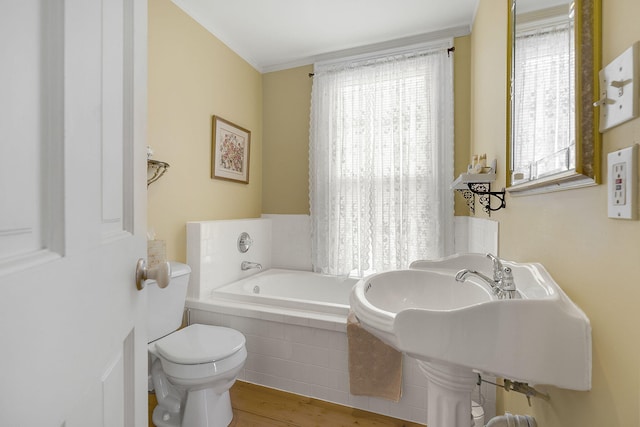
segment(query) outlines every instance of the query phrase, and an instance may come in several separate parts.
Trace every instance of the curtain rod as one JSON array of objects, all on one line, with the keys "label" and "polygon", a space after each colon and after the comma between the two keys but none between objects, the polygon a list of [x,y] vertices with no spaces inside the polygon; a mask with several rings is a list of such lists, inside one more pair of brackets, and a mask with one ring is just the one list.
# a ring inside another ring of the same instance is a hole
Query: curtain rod
[{"label": "curtain rod", "polygon": [[[447,56],[450,57],[451,53],[455,52],[455,47],[451,47],[446,49],[447,53]],[[311,78],[315,76],[315,73],[308,73],[308,77]]]}]

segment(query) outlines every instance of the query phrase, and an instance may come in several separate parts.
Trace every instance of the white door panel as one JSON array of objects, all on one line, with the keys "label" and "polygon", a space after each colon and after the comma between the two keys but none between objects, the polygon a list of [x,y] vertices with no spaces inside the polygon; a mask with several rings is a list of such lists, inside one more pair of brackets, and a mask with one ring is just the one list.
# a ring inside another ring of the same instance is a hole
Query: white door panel
[{"label": "white door panel", "polygon": [[145,291],[137,292],[133,278],[137,259],[146,256],[146,140],[146,0],[22,0],[0,2],[0,54],[4,60],[0,72],[0,339],[0,426],[146,426],[146,370]]}]

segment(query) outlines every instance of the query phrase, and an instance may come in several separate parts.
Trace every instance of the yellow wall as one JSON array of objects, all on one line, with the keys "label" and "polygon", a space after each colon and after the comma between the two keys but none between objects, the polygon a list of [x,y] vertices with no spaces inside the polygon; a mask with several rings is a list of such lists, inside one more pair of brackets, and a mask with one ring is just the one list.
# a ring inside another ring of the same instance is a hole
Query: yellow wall
[{"label": "yellow wall", "polygon": [[308,177],[309,169],[308,157],[309,139],[309,120],[312,79],[308,74],[313,72],[313,65],[269,73],[263,75],[264,148],[263,193],[262,212],[269,214],[309,214],[308,191],[309,189]]},{"label": "yellow wall", "polygon": [[[587,393],[548,388],[550,403],[534,399],[533,408],[529,408],[524,397],[513,393],[504,394],[498,411],[533,414],[540,426],[551,427],[582,426],[640,426],[640,335],[638,331],[640,316],[638,305],[640,298],[640,222],[607,219],[606,184],[595,187],[533,196],[507,197],[507,208],[491,216],[500,222],[500,255],[506,259],[541,262],[574,302],[583,309],[590,319],[593,330],[593,389]],[[499,158],[498,188],[505,183],[504,165],[505,161],[506,29],[507,1],[481,0],[472,31],[472,58],[471,135],[473,152],[486,152]],[[603,0],[603,60],[605,65],[640,38],[640,28],[635,21],[640,14],[640,4],[635,0]],[[634,120],[604,134],[604,154],[640,142],[640,120]]]},{"label": "yellow wall", "polygon": [[[262,75],[168,0],[149,0],[149,76],[148,143],[155,152],[154,158],[167,162],[172,166],[163,177],[148,187],[148,226],[154,228],[158,239],[166,239],[168,259],[182,261],[186,259],[186,221],[199,220],[258,217],[261,213],[262,183]],[[245,184],[211,179],[211,115],[217,115],[251,131],[249,184]]]},{"label": "yellow wall", "polygon": [[[454,177],[467,171],[467,166],[471,162],[470,145],[470,116],[471,112],[469,98],[471,90],[471,64],[470,62],[471,36],[458,37],[454,41],[455,48],[454,59],[454,154]],[[469,210],[461,192],[455,191],[455,215],[469,215]]]}]

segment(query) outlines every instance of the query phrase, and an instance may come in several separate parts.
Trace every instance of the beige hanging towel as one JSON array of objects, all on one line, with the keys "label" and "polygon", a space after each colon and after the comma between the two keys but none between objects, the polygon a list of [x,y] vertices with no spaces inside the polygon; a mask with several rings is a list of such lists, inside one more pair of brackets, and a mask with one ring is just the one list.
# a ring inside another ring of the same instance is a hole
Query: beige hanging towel
[{"label": "beige hanging towel", "polygon": [[350,310],[347,320],[348,358],[350,385],[350,394],[357,395],[379,397],[397,402],[401,399],[402,371],[402,353],[386,344],[363,328],[360,324],[354,313]]}]

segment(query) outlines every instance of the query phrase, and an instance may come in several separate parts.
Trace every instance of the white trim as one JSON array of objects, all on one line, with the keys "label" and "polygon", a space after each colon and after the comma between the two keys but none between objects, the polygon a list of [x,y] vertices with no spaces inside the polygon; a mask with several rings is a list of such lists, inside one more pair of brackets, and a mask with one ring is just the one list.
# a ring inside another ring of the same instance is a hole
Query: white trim
[{"label": "white trim", "polygon": [[355,62],[379,59],[395,56],[424,52],[435,51],[439,49],[446,49],[453,46],[453,38],[441,39],[409,45],[395,47],[384,50],[373,51],[347,57],[337,58],[315,63],[314,67],[316,70],[331,66]]},{"label": "white trim", "polygon": [[505,190],[512,196],[522,196],[560,191],[578,188],[588,187],[598,185],[592,178],[579,174],[574,171],[569,171],[564,173],[551,176],[547,179],[539,179],[511,186]]},{"label": "white trim", "polygon": [[466,36],[470,34],[471,30],[470,26],[461,26],[444,30],[407,37],[374,44],[336,51],[313,56],[304,57],[294,61],[258,68],[257,69],[263,73],[278,71],[311,64],[322,65],[362,58],[377,56],[384,52],[397,54],[408,51],[412,49],[434,46],[446,40],[451,40],[456,37]]}]

